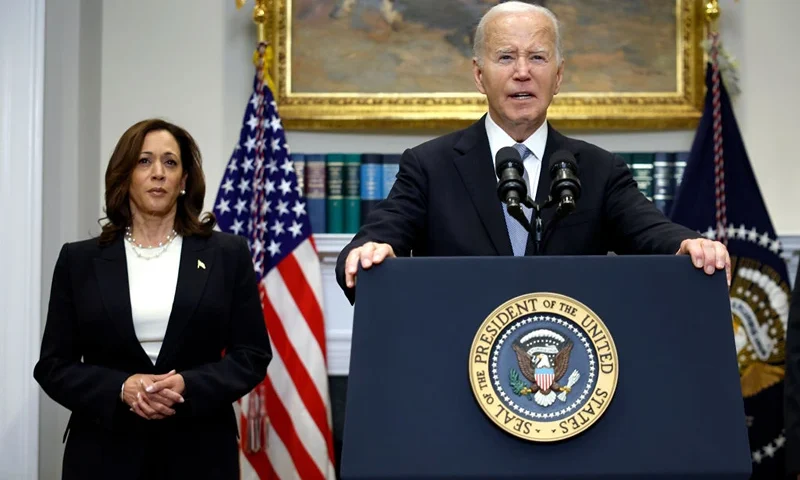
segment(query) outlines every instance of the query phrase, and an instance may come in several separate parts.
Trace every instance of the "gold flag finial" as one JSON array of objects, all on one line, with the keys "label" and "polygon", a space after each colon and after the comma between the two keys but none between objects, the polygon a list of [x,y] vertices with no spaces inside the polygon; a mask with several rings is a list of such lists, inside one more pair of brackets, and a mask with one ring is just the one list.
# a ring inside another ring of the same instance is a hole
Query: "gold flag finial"
[{"label": "gold flag finial", "polygon": [[718,0],[708,0],[705,5],[705,16],[706,20],[709,24],[710,30],[716,32],[717,30],[717,25],[718,19],[720,15],[720,10]]},{"label": "gold flag finial", "polygon": [[[277,89],[270,71],[273,66],[274,54],[267,36],[267,26],[269,19],[270,4],[271,0],[254,0],[255,4],[252,17],[257,29],[257,36],[259,47],[256,48],[253,54],[253,64],[261,68],[262,76],[263,80],[273,92]],[[247,2],[247,0],[236,0],[237,9],[241,9]],[[263,52],[260,47],[264,43]]]},{"label": "gold flag finial", "polygon": [[[253,11],[253,20],[257,27],[258,41],[259,43],[267,41],[266,28],[268,17],[268,0],[254,0],[255,4]],[[247,2],[247,0],[236,0],[237,9],[241,9]]]},{"label": "gold flag finial", "polygon": [[253,10],[253,20],[257,26],[258,39],[259,43],[263,42],[267,42],[267,20],[268,22],[267,13],[268,11],[267,6],[268,0],[255,0],[255,6]]}]

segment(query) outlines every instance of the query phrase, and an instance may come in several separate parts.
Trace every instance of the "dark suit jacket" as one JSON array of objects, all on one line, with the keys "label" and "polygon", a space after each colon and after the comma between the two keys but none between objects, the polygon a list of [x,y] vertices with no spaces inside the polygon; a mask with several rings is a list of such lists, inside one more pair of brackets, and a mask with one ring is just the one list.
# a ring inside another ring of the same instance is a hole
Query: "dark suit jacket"
[{"label": "dark suit jacket", "polygon": [[[125,249],[122,238],[103,248],[95,239],[63,245],[55,269],[40,359],[33,374],[48,395],[71,411],[63,463],[63,479],[138,479],[147,473],[163,478],[238,478],[237,421],[231,404],[256,386],[265,376],[271,353],[251,259],[246,242],[241,237],[215,232],[209,238],[187,236],[183,240],[175,299],[163,344],[154,366],[136,338],[132,320]],[[184,404],[175,404],[176,415],[160,420],[145,420],[135,414],[119,398],[122,383],[133,373],[163,374],[173,369],[182,375],[185,381]]]},{"label": "dark suit jacket", "polygon": [[786,345],[786,374],[784,387],[785,391],[785,409],[784,413],[785,423],[786,447],[787,471],[795,475],[800,474],[800,264],[798,269],[795,281],[795,285],[791,295],[790,309],[788,321]]},{"label": "dark suit jacket", "polygon": [[[387,198],[376,206],[352,241],[339,255],[336,270],[338,282],[353,304],[355,292],[344,285],[344,265],[348,252],[369,241],[391,244],[397,256],[408,256],[413,249],[413,256],[480,256],[513,255],[501,203],[496,192],[497,181],[483,116],[481,120],[464,129],[427,142],[404,152],[395,184]],[[610,251],[622,254],[648,253],[675,254],[683,239],[699,237],[697,233],[669,221],[638,189],[622,158],[588,143],[563,136],[548,125],[548,136],[535,200],[542,206],[549,195],[550,179],[547,169],[550,157],[557,150],[566,149],[574,153],[583,190],[577,209],[568,217],[554,221],[554,208],[543,210],[544,235],[542,253],[549,255],[605,255]],[[534,252],[530,240],[526,254]]]}]

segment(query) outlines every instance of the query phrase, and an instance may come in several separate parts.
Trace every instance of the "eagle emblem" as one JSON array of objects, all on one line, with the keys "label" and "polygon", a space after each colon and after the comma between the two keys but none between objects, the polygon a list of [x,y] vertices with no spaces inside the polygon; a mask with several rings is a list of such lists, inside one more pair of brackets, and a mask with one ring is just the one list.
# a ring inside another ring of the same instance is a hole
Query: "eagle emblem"
[{"label": "eagle emblem", "polygon": [[618,358],[612,335],[601,319],[585,305],[574,299],[557,293],[533,292],[509,299],[489,314],[476,333],[470,350],[469,375],[473,393],[480,407],[489,420],[511,435],[527,440],[541,442],[562,440],[584,432],[604,413],[614,395],[618,379]]},{"label": "eagle emblem", "polygon": [[562,380],[569,367],[570,356],[573,346],[572,341],[549,329],[540,329],[520,335],[511,345],[516,354],[517,363],[522,374],[530,383],[526,386],[515,369],[511,370],[509,380],[515,394],[532,399],[540,406],[547,407],[555,403],[556,399],[566,402],[567,396],[571,389],[580,378],[580,373],[576,370],[572,371],[564,384]]}]

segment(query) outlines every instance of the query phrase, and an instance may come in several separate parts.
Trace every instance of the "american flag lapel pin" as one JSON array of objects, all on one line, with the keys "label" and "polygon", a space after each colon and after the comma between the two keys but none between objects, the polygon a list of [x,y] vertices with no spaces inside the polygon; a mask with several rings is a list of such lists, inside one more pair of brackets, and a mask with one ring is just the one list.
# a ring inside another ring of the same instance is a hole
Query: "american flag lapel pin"
[{"label": "american flag lapel pin", "polygon": [[197,262],[197,268],[205,270],[206,268],[205,263],[198,259]]}]

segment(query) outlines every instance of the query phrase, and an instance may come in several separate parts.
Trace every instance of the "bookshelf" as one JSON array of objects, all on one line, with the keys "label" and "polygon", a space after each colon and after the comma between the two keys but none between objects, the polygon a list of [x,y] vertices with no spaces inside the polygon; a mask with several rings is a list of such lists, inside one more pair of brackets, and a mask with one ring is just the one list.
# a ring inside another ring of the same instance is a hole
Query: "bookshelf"
[{"label": "bookshelf", "polygon": [[[352,335],[353,308],[342,292],[335,278],[335,267],[338,255],[351,239],[354,234],[315,234],[314,239],[320,260],[322,274],[324,311],[326,324],[326,335],[328,358],[328,367],[329,375],[341,376],[347,375],[349,368],[350,346]],[[782,242],[789,272],[790,281],[794,284],[794,277],[800,257],[800,235],[781,236]]]}]

